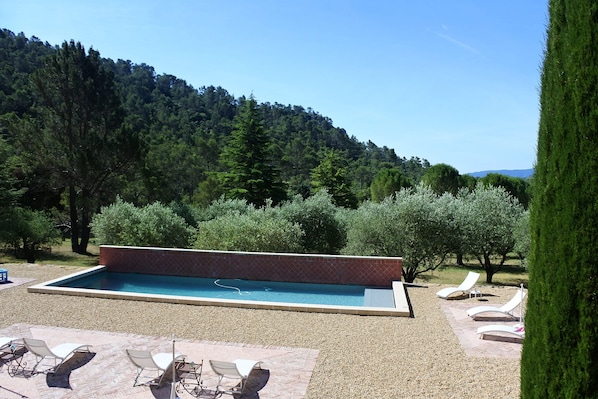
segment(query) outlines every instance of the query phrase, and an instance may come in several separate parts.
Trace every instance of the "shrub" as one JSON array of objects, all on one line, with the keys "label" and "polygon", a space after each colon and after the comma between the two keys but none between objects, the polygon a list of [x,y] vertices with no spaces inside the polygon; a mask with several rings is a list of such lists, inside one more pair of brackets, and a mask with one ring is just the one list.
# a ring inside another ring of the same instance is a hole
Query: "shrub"
[{"label": "shrub", "polygon": [[102,208],[100,213],[95,216],[91,224],[92,232],[98,244],[141,246],[176,247],[188,247],[194,230],[186,224],[184,219],[173,212],[170,208],[159,203],[150,204],[142,208],[137,208],[133,205],[118,198],[114,204]]},{"label": "shrub", "polygon": [[324,190],[320,190],[314,196],[304,199],[299,195],[294,198],[292,202],[288,202],[281,205],[279,211],[281,216],[291,222],[298,224],[303,232],[301,243],[303,251],[309,253],[336,254],[346,245],[346,232],[341,222],[337,216],[338,209],[333,203],[331,195]]},{"label": "shrub", "polygon": [[231,212],[219,217],[199,223],[194,248],[201,249],[258,252],[300,252],[303,233],[299,225],[276,215],[271,208],[268,207],[245,213]]},{"label": "shrub", "polygon": [[60,236],[60,232],[55,228],[53,223],[43,212],[17,207],[8,209],[2,213],[0,224],[0,242],[7,244],[14,250],[15,254],[18,258],[25,258],[27,262],[34,263],[36,258],[36,254],[43,249],[59,242]]}]

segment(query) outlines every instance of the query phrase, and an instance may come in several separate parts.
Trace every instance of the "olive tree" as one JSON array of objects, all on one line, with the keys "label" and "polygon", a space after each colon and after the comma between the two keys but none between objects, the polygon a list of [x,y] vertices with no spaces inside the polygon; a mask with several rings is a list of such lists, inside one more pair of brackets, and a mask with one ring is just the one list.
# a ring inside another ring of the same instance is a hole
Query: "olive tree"
[{"label": "olive tree", "polygon": [[486,283],[492,283],[493,275],[502,268],[509,252],[513,251],[515,244],[515,237],[514,232],[517,224],[523,213],[523,209],[517,199],[508,194],[503,187],[484,186],[479,183],[473,191],[461,190],[457,198],[457,219],[461,243],[460,247],[464,253],[476,258],[480,266],[486,273]]},{"label": "olive tree", "polygon": [[452,241],[457,227],[455,223],[453,197],[449,194],[438,196],[428,187],[421,185],[414,189],[405,189],[398,192],[394,198],[388,197],[379,203],[367,202],[358,208],[350,218],[347,235],[347,245],[342,253],[353,255],[394,256],[403,256],[403,276],[406,282],[412,282],[421,274],[439,267],[453,246]]},{"label": "olive tree", "polygon": [[341,249],[345,246],[346,240],[346,230],[337,216],[339,208],[333,204],[332,196],[325,190],[320,190],[310,197],[304,199],[299,195],[295,196],[292,201],[284,203],[279,208],[280,215],[292,223],[297,223],[303,232],[301,243],[303,248],[303,252],[309,253],[338,254]]},{"label": "olive tree", "polygon": [[188,247],[195,230],[188,225],[183,218],[179,216],[170,208],[160,203],[154,203],[139,209],[132,204],[117,198],[116,203],[101,208],[101,212],[93,217],[91,228],[97,244],[170,247],[177,247],[181,248]]},{"label": "olive tree", "polygon": [[300,252],[303,233],[298,223],[293,223],[278,215],[269,205],[243,213],[233,211],[209,220],[198,223],[196,239],[193,248],[200,249],[258,252]]},{"label": "olive tree", "polygon": [[529,255],[530,251],[531,244],[530,221],[530,214],[529,210],[525,210],[522,214],[517,223],[514,230],[515,238],[515,250],[521,259],[521,264],[523,267],[527,267],[527,259]]},{"label": "olive tree", "polygon": [[395,203],[403,231],[403,275],[406,282],[413,282],[418,275],[438,268],[444,261],[447,255],[455,247],[453,242],[457,229],[455,218],[455,198],[449,193],[438,196],[428,186],[420,185],[414,190],[403,190],[396,195]]}]

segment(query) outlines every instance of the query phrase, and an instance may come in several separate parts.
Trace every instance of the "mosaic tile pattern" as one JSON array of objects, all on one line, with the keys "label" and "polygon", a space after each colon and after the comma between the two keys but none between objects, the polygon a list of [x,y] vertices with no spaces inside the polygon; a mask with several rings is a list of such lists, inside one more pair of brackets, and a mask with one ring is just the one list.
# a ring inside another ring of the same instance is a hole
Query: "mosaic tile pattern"
[{"label": "mosaic tile pattern", "polygon": [[361,257],[316,255],[254,253],[151,248],[100,246],[100,264],[115,272],[134,272],[150,274],[162,274],[214,278],[238,278],[252,280],[267,280],[272,281],[341,284],[353,284],[370,286],[389,287],[395,281],[401,281],[402,258],[376,257]]}]

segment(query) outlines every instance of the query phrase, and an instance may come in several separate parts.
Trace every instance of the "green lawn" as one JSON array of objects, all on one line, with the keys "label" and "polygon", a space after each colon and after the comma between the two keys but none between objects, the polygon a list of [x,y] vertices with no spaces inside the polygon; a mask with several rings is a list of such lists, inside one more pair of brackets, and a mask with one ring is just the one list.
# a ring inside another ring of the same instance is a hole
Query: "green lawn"
[{"label": "green lawn", "polygon": [[[480,273],[479,284],[486,284],[486,273],[481,268],[477,262],[473,260],[465,261],[465,266],[457,266],[454,258],[450,258],[445,265],[443,265],[434,271],[422,274],[415,282],[422,284],[428,283],[447,284],[460,284],[466,276],[467,272],[471,271]],[[527,269],[521,267],[519,259],[512,255],[505,263],[500,272],[496,273],[493,277],[493,285],[519,286],[522,283],[527,286],[528,280],[528,274]]]},{"label": "green lawn", "polygon": [[[96,266],[99,262],[99,247],[93,245],[89,245],[88,248],[89,255],[84,255],[73,253],[71,249],[70,241],[63,241],[60,245],[52,247],[51,252],[44,252],[39,254],[36,260],[36,263],[41,264],[47,264],[73,266]],[[15,258],[11,251],[7,250],[2,250],[0,253],[0,263],[23,263],[25,260]]]}]

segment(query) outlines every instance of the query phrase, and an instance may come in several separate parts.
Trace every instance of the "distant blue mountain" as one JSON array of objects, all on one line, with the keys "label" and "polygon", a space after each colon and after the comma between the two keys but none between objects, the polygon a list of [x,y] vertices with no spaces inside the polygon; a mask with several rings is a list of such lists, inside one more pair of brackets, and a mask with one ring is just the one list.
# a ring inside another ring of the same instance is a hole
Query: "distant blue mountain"
[{"label": "distant blue mountain", "polygon": [[469,173],[467,174],[477,178],[483,177],[491,173],[496,173],[509,176],[521,178],[527,178],[533,175],[535,169],[531,169],[513,170],[492,170]]}]

